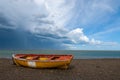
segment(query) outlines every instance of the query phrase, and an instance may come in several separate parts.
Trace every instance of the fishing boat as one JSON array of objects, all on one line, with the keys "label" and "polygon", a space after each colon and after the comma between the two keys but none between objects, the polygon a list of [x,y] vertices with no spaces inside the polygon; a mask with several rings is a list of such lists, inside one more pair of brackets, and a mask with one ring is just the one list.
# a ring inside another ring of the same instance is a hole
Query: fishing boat
[{"label": "fishing boat", "polygon": [[13,61],[16,65],[21,66],[35,68],[62,68],[67,69],[69,67],[69,63],[70,65],[72,58],[73,60],[73,55],[60,55],[56,54],[58,55],[54,54],[49,55],[51,54],[13,54],[12,57]]}]

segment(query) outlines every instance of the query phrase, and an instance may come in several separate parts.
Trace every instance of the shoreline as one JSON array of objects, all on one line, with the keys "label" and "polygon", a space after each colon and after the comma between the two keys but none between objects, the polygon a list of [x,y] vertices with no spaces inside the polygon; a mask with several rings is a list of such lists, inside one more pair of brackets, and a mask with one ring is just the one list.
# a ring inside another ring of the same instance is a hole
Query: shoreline
[{"label": "shoreline", "polygon": [[13,64],[12,59],[4,58],[0,58],[0,80],[120,80],[120,58],[118,59],[114,58],[108,59],[73,59],[68,69],[67,70],[59,69],[35,69],[23,67],[18,66],[14,65]]}]

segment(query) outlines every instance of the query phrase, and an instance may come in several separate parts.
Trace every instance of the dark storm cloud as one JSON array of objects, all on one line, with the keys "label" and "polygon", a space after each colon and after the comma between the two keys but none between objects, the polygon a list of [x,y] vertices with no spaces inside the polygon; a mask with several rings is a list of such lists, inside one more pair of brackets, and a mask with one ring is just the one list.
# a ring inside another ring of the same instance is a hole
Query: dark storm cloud
[{"label": "dark storm cloud", "polygon": [[12,28],[12,29],[16,26],[12,24],[8,18],[6,18],[4,14],[0,13],[0,28]]}]

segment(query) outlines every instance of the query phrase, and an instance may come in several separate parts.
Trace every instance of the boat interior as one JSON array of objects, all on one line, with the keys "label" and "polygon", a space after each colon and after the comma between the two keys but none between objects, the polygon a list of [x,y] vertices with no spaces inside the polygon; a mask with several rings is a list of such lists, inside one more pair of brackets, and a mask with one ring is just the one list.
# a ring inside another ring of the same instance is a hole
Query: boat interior
[{"label": "boat interior", "polygon": [[17,58],[19,58],[29,60],[67,60],[72,59],[72,55],[33,55],[35,54],[27,55],[22,54],[18,54],[14,56]]}]

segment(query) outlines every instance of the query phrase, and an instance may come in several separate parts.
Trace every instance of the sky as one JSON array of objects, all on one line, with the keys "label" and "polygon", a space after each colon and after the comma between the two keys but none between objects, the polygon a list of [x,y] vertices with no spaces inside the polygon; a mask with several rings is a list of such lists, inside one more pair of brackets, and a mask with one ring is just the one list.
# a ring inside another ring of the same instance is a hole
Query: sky
[{"label": "sky", "polygon": [[0,0],[0,49],[47,49],[78,50],[120,50],[120,39],[119,34],[120,36],[120,0]]}]

